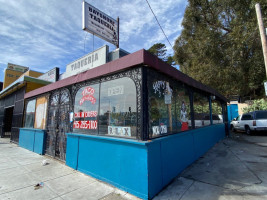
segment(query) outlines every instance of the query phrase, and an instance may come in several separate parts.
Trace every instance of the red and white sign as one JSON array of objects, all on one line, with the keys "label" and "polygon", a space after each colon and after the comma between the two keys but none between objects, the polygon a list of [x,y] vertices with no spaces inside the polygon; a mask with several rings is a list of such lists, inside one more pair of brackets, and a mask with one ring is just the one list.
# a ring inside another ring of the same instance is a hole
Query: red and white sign
[{"label": "red and white sign", "polygon": [[96,102],[96,100],[94,96],[93,95],[95,91],[94,88],[88,87],[87,87],[83,90],[82,95],[83,97],[82,98],[79,103],[80,103],[81,106],[84,102],[85,101],[89,101],[93,104],[97,103]]},{"label": "red and white sign", "polygon": [[97,124],[98,126],[97,120],[93,120],[89,121],[74,121],[73,128],[80,129],[97,129]]},{"label": "red and white sign", "polygon": [[81,112],[75,113],[75,118],[86,117],[97,117],[98,112],[96,111],[90,111],[86,112]]}]

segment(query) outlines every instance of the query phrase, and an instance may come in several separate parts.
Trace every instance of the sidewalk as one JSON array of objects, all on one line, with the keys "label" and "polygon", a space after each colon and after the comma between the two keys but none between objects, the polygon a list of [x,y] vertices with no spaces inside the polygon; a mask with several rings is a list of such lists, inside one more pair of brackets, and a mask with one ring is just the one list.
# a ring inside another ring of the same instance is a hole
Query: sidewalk
[{"label": "sidewalk", "polygon": [[[89,199],[96,200],[100,199],[107,200],[120,200],[129,199],[137,200],[139,199],[110,185],[104,183],[70,168],[64,164],[53,159],[43,156],[37,154],[22,148],[15,144],[9,143],[9,139],[0,138],[0,199],[5,200],[9,199],[14,200],[43,200],[41,199],[50,200],[50,199],[59,200]],[[39,183],[43,183],[43,187],[33,187]],[[42,163],[45,159],[48,164],[43,166]]]},{"label": "sidewalk", "polygon": [[[155,200],[227,200],[231,199],[238,200],[267,199],[267,136],[247,136],[243,134],[233,134],[233,137],[225,139],[214,147],[196,162],[189,167],[166,188],[153,199]],[[10,144],[9,140],[0,138],[0,200],[13,199],[23,199],[27,200],[36,199],[52,199],[59,200],[66,199],[121,200],[126,199],[137,200],[139,199],[110,185],[106,184],[91,177],[83,174],[68,167],[63,163],[49,158],[45,156],[41,156],[25,149],[21,148],[14,144]],[[35,184],[43,182],[43,187],[35,188]],[[42,164],[43,160],[47,160],[49,164],[44,166]]]},{"label": "sidewalk", "polygon": [[267,134],[264,136],[248,136],[243,133],[232,134],[232,137],[226,139],[219,143],[196,162],[189,167],[164,190],[159,195],[154,198],[154,200],[164,199],[173,200],[253,200],[260,200],[267,199]]}]

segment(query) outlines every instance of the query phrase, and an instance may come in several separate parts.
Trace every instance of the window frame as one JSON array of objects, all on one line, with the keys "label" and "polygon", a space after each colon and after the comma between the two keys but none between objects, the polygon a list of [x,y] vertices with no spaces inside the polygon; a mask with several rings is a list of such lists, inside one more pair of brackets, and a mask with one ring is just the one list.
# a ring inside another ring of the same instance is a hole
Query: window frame
[{"label": "window frame", "polygon": [[[36,97],[34,98],[28,99],[26,103],[25,109],[24,110],[24,114],[25,112],[23,119],[23,128],[34,128],[35,119],[36,105]],[[34,112],[33,117],[32,126],[28,127],[30,126],[26,126],[27,118],[27,109],[30,102],[33,102],[31,101],[35,101],[34,108]]]}]

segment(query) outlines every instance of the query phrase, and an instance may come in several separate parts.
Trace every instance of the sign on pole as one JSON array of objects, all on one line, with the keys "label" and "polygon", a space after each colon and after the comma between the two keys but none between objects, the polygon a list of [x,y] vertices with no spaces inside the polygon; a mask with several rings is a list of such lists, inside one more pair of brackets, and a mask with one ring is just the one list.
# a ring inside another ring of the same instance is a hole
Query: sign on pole
[{"label": "sign on pole", "polygon": [[113,44],[118,47],[119,47],[119,25],[118,20],[116,20],[106,14],[88,3],[84,1],[83,0],[82,7],[82,26],[83,30],[87,31]]}]

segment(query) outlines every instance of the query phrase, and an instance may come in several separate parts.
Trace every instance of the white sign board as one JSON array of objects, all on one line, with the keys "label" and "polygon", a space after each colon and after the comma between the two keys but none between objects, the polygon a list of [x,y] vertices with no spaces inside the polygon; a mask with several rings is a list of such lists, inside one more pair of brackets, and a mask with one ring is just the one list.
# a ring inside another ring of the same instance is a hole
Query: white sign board
[{"label": "white sign board", "polygon": [[116,20],[99,10],[93,6],[86,2],[82,2],[82,26],[83,30],[85,30],[117,46],[118,46],[118,24],[117,20]]},{"label": "white sign board", "polygon": [[124,94],[124,88],[122,84],[121,86],[117,86],[109,88],[108,89],[108,96],[111,96]]},{"label": "white sign board", "polygon": [[10,63],[8,63],[7,69],[15,70],[16,71],[23,72],[23,73],[29,70],[29,68],[27,67],[22,66]]},{"label": "white sign board", "polygon": [[265,91],[266,97],[267,95],[267,82],[264,82]]},{"label": "white sign board", "polygon": [[66,78],[80,73],[107,63],[108,46],[106,45],[86,55],[71,63],[66,66],[66,71],[64,74],[64,78]]},{"label": "white sign board", "polygon": [[58,80],[59,74],[59,67],[58,69],[57,67],[53,69],[38,77],[38,79],[40,79],[51,82],[56,82]]},{"label": "white sign board", "polygon": [[113,126],[108,126],[108,134],[111,135],[122,136],[126,136],[131,137],[131,127],[127,127]]},{"label": "white sign board", "polygon": [[165,125],[161,125],[159,126],[152,126],[153,135],[158,135],[167,133],[167,126]]}]

